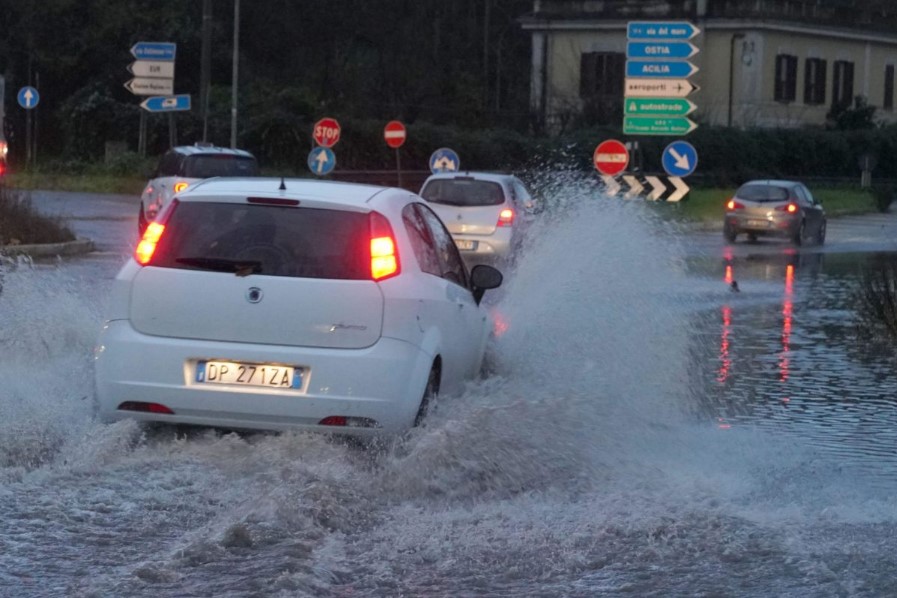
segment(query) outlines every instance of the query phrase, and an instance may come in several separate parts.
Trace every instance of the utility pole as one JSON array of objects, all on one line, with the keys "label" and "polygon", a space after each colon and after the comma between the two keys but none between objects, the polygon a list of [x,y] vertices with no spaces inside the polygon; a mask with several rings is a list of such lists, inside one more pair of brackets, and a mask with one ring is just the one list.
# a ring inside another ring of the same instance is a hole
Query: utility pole
[{"label": "utility pole", "polygon": [[212,0],[203,0],[201,58],[200,97],[201,111],[203,122],[203,128],[202,141],[206,143],[208,136],[209,98],[210,83],[211,51]]},{"label": "utility pole", "polygon": [[238,103],[238,73],[239,51],[239,34],[240,12],[240,0],[234,0],[234,29],[233,52],[232,79],[232,97],[231,120],[231,127],[230,148],[237,148],[237,125]]}]

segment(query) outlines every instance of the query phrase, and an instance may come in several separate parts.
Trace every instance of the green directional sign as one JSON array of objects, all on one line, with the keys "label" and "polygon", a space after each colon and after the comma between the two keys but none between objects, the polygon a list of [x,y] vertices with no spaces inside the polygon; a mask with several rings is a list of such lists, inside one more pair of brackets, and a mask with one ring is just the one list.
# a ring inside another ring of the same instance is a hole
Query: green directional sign
[{"label": "green directional sign", "polygon": [[651,115],[662,116],[685,116],[691,113],[696,109],[696,105],[692,102],[686,99],[676,98],[629,98],[624,101],[625,114],[635,116]]},{"label": "green directional sign", "polygon": [[624,134],[633,135],[662,135],[673,136],[684,135],[697,128],[696,123],[685,117],[664,117],[642,116],[624,116]]}]

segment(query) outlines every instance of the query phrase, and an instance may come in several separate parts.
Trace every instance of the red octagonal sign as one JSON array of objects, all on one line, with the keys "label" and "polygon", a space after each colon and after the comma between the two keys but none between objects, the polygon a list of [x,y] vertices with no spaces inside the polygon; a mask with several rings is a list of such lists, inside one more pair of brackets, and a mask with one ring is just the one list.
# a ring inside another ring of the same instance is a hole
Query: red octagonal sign
[{"label": "red octagonal sign", "polygon": [[399,148],[406,141],[406,129],[402,122],[396,121],[391,121],[385,126],[384,133],[384,138],[388,146],[392,148]]},{"label": "red octagonal sign", "polygon": [[327,117],[320,120],[314,125],[313,132],[313,138],[317,145],[328,148],[333,146],[339,141],[341,129],[339,124],[335,119]]},{"label": "red octagonal sign", "polygon": [[627,149],[623,143],[617,140],[612,139],[604,141],[597,146],[593,156],[593,161],[596,169],[603,174],[613,176],[625,171],[629,161],[629,154]]}]

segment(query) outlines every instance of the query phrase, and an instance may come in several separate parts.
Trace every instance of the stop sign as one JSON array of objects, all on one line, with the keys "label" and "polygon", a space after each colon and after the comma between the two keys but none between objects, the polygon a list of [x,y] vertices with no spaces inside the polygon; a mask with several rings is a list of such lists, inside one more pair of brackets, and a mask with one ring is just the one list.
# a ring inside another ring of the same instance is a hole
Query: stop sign
[{"label": "stop sign", "polygon": [[327,117],[320,120],[314,125],[313,133],[313,137],[317,145],[328,148],[333,146],[339,141],[341,129],[339,124],[335,119]]},{"label": "stop sign", "polygon": [[398,121],[391,121],[384,127],[384,138],[388,146],[392,148],[399,148],[406,141],[406,130],[404,124]]},{"label": "stop sign", "polygon": [[628,151],[623,143],[617,140],[605,140],[596,147],[593,157],[593,161],[596,169],[602,174],[613,176],[622,172],[626,169],[629,161],[629,155]]}]

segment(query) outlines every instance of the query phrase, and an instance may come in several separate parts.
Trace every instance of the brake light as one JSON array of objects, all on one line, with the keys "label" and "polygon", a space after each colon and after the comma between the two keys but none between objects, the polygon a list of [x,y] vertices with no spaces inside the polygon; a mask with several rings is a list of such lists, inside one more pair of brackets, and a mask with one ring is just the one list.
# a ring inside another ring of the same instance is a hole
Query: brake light
[{"label": "brake light", "polygon": [[378,281],[400,274],[400,266],[396,243],[391,226],[385,216],[373,211],[370,216],[370,242],[371,276],[373,280]]},{"label": "brake light", "polygon": [[175,184],[173,188],[175,193],[179,193],[185,189],[189,186],[189,183],[181,181],[176,183]]},{"label": "brake light", "polygon": [[792,214],[798,212],[798,206],[794,203],[790,203],[786,205],[775,207],[775,211],[785,211]]},{"label": "brake light", "polygon": [[138,263],[142,265],[146,265],[150,262],[166,226],[157,222],[151,222],[148,226],[142,238],[135,251],[135,258]]},{"label": "brake light", "polygon": [[500,212],[496,227],[509,227],[513,225],[515,214],[513,210],[509,209],[504,209]]},{"label": "brake light", "polygon": [[744,209],[744,205],[738,202],[733,198],[734,199],[731,199],[727,202],[726,207],[729,210],[733,210]]},{"label": "brake light", "polygon": [[5,163],[1,161],[0,162],[0,175],[1,177],[4,173],[5,175],[6,168]]}]

